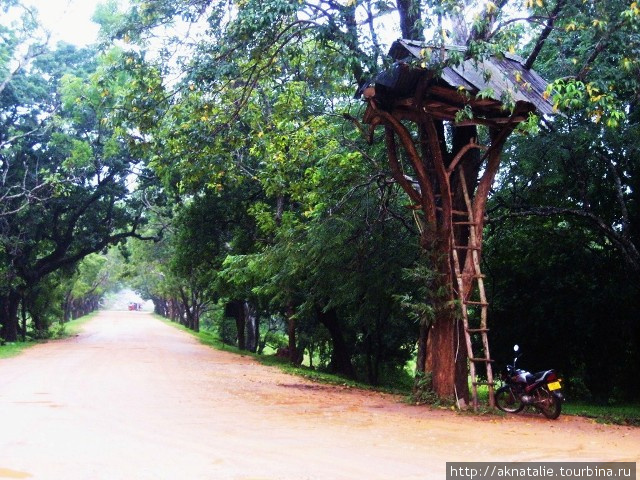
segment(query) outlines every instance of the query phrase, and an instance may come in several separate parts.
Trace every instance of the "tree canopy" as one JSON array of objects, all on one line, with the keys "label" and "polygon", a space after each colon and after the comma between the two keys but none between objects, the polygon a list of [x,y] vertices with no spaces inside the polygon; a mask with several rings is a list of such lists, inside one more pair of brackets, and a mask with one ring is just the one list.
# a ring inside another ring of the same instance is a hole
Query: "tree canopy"
[{"label": "tree canopy", "polygon": [[[1,197],[0,251],[3,273],[0,289],[2,337],[15,341],[19,332],[17,309],[20,302],[29,303],[28,298],[50,274],[63,272],[72,273],[73,268],[88,255],[106,250],[110,246],[133,236],[140,236],[139,231],[145,220],[145,192],[150,182],[145,176],[145,167],[140,158],[135,156],[126,140],[120,133],[126,126],[110,123],[119,108],[108,94],[109,90],[120,88],[129,82],[125,72],[105,81],[104,73],[109,67],[108,54],[100,56],[97,51],[60,44],[54,50],[36,41],[37,23],[28,23],[23,32],[7,26],[6,55],[1,66],[3,74],[0,96],[0,139]],[[30,21],[36,22],[33,12],[27,11]],[[35,330],[46,329],[46,325],[38,325]]]}]

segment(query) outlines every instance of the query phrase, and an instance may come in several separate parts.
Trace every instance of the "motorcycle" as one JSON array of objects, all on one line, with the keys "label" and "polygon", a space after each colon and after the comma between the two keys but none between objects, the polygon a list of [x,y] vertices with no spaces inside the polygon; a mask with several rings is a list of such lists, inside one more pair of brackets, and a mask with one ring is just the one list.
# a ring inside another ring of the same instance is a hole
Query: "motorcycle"
[{"label": "motorcycle", "polygon": [[510,413],[518,413],[528,406],[536,407],[547,419],[558,419],[564,399],[562,392],[561,380],[553,369],[532,373],[516,367],[516,362],[521,355],[517,355],[520,346],[514,345],[514,351],[516,355],[512,364],[507,364],[500,377],[504,384],[496,391],[495,402],[498,409]]}]

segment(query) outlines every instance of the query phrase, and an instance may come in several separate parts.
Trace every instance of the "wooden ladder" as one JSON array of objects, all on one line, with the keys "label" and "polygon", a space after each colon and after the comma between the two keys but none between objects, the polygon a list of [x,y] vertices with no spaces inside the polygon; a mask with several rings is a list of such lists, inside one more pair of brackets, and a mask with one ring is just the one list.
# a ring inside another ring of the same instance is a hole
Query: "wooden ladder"
[{"label": "wooden ladder", "polygon": [[[495,404],[493,375],[487,334],[489,330],[487,324],[488,303],[484,286],[484,276],[481,272],[480,265],[480,259],[481,245],[476,230],[478,223],[473,217],[472,203],[466,185],[463,169],[458,168],[466,206],[466,211],[453,211],[452,226],[467,226],[469,230],[468,245],[456,245],[453,227],[451,236],[453,261],[458,287],[457,291],[462,313],[463,326],[471,379],[472,391],[472,402],[474,410],[478,410],[478,385],[487,385],[489,392],[489,405],[492,409]],[[471,256],[471,264],[473,268],[471,273],[465,273],[464,265],[460,264],[459,250],[467,251],[465,263],[468,263],[468,257]],[[486,367],[487,381],[478,381],[476,371],[476,363],[484,363]],[[472,338],[481,338],[483,356],[478,357],[474,355]],[[466,295],[464,282],[465,276],[470,279],[471,284]],[[469,308],[479,309],[479,315],[470,315]]]}]

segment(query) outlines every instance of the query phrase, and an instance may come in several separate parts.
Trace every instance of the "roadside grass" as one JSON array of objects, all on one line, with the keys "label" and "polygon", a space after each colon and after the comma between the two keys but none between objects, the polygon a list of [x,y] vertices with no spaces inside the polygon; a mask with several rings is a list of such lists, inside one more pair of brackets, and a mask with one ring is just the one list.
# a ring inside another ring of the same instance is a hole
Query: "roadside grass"
[{"label": "roadside grass", "polygon": [[640,427],[640,404],[606,405],[589,404],[576,402],[577,403],[565,403],[563,406],[563,413],[569,415],[581,416],[593,419],[600,423],[624,425]]},{"label": "roadside grass", "polygon": [[[402,395],[411,403],[415,403],[411,398],[411,387],[400,381],[400,387],[376,387],[332,374],[320,371],[304,366],[293,365],[285,358],[281,358],[274,355],[260,355],[241,350],[236,347],[223,343],[217,335],[209,331],[194,332],[181,325],[154,314],[156,318],[199,339],[201,343],[217,349],[226,351],[243,356],[251,357],[263,365],[276,367],[286,373],[304,378],[320,383]],[[562,407],[563,414],[590,418],[600,423],[633,426],[640,427],[640,404],[618,405],[600,405],[568,401],[564,403]],[[507,415],[503,412],[482,407],[476,413],[471,409],[461,413],[488,416],[503,417]],[[488,387],[479,385],[478,390],[480,405],[487,405],[488,393]],[[451,408],[446,405],[433,405],[442,408]]]},{"label": "roadside grass", "polygon": [[77,335],[85,323],[93,318],[98,312],[94,312],[75,320],[62,324],[57,323],[50,326],[50,337],[46,339],[30,339],[26,341],[10,342],[0,346],[0,359],[4,359],[14,357],[20,355],[25,349],[41,343],[45,343],[51,340],[66,338]]},{"label": "roadside grass", "polygon": [[206,330],[202,330],[198,332],[189,329],[185,326],[170,320],[154,313],[153,317],[158,320],[177,329],[185,332],[198,339],[203,344],[217,349],[231,352],[243,356],[259,357],[256,354],[238,349],[237,347],[228,345],[223,342],[217,334]]},{"label": "roadside grass", "polygon": [[14,357],[18,355],[25,349],[34,344],[34,342],[10,342],[0,346],[0,359],[4,359]]},{"label": "roadside grass", "polygon": [[79,318],[75,320],[70,321],[63,324],[57,324],[51,328],[56,330],[52,339],[65,338],[78,335],[81,330],[86,323],[98,315],[99,311],[96,311],[89,314]]}]

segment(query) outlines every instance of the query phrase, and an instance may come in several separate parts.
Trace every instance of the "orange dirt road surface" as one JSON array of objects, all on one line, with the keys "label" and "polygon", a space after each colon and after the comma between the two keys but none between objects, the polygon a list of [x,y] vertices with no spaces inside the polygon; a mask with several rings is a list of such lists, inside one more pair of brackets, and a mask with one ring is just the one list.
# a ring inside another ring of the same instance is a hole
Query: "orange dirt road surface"
[{"label": "orange dirt road surface", "polygon": [[563,416],[553,422],[536,415],[480,417],[407,404],[400,397],[348,388],[315,384],[258,364],[254,360],[203,346],[196,339],[142,312],[104,312],[89,322],[78,337],[35,346],[17,357],[0,361],[0,479],[30,478],[60,480],[243,479],[354,479],[445,479],[446,461],[640,461],[640,428],[598,425],[585,419]]}]

